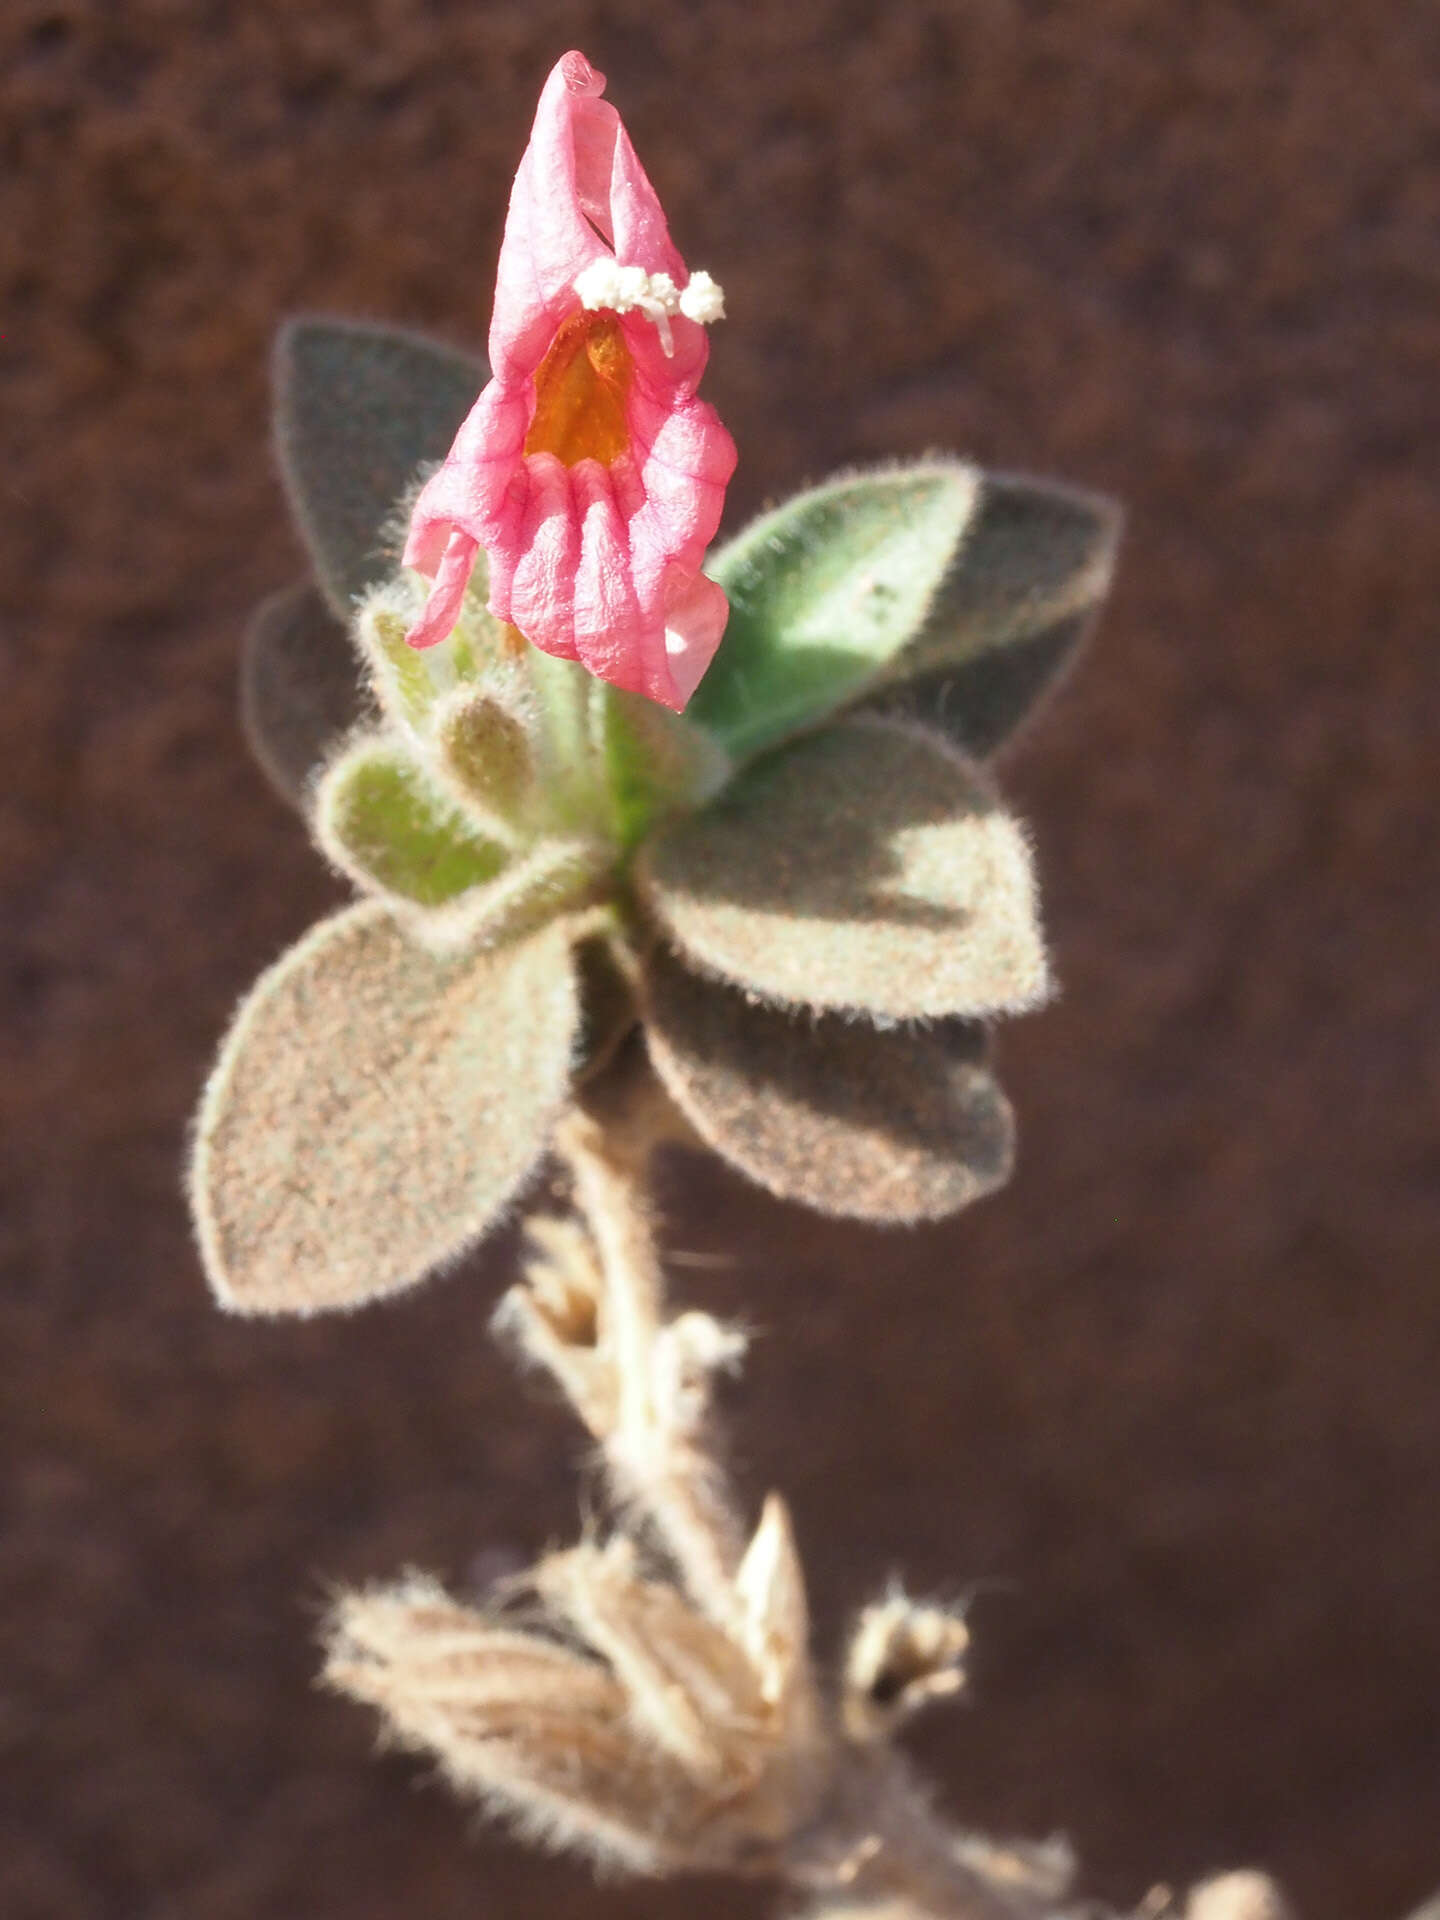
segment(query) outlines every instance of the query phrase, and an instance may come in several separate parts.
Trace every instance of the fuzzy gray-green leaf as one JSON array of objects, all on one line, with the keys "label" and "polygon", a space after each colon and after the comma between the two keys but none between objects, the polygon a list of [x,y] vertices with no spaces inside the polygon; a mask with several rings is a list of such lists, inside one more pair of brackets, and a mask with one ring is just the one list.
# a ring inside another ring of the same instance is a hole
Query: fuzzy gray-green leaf
[{"label": "fuzzy gray-green leaf", "polygon": [[613,852],[608,843],[577,836],[544,836],[520,851],[494,879],[459,896],[449,907],[420,919],[414,928],[419,937],[438,951],[462,944],[492,945],[525,935],[555,918],[598,903],[609,889]]},{"label": "fuzzy gray-green leaf", "polygon": [[862,693],[922,626],[950,566],[974,507],[980,475],[964,462],[937,462],[844,476],[807,491],[756,521],[712,559],[709,569],[730,597],[730,616],[721,648],[686,712],[711,731],[734,757],[743,758],[843,707]]},{"label": "fuzzy gray-green leaf", "polygon": [[406,1285],[458,1255],[493,1224],[541,1156],[566,1094],[579,1010],[568,930],[559,926],[493,952],[441,961],[415,946],[380,904],[369,901],[323,922],[262,977],[243,1006],[222,1048],[198,1116],[190,1181],[191,1199],[207,1271],[221,1304],[244,1313],[306,1313],[353,1306]]},{"label": "fuzzy gray-green leaf", "polygon": [[909,725],[863,715],[787,745],[746,769],[711,806],[668,827],[643,849],[636,870],[640,893],[672,940],[696,966],[773,1001],[896,1018],[972,1016],[1030,1008],[1046,997],[1048,980],[1031,860],[1024,834],[975,769],[936,735]]},{"label": "fuzzy gray-green leaf", "polygon": [[933,602],[923,629],[892,660],[881,681],[895,690],[881,704],[935,724],[966,752],[985,758],[1004,743],[1066,669],[1091,627],[1111,583],[1122,520],[1118,506],[1101,495],[1014,475],[986,474],[954,565]]},{"label": "fuzzy gray-green leaf", "polygon": [[356,598],[371,581],[393,570],[399,555],[387,548],[386,526],[423,463],[441,460],[487,375],[483,363],[423,336],[372,324],[309,315],[292,321],[278,335],[274,361],[276,438],[283,478],[326,597],[335,611],[347,618]]},{"label": "fuzzy gray-green leaf", "polygon": [[635,983],[619,957],[614,940],[607,934],[595,934],[580,942],[575,949],[581,1004],[581,1024],[577,1045],[574,1078],[577,1086],[588,1083],[606,1068],[639,1019]]},{"label": "fuzzy gray-green leaf", "polygon": [[1012,1167],[1014,1130],[1011,1108],[984,1062],[984,1030],[962,1021],[884,1030],[834,1015],[817,1017],[754,1004],[736,989],[699,977],[662,947],[646,963],[645,1030],[653,1064],[678,1106],[714,1151],[773,1193],[828,1214],[896,1225],[943,1217],[1004,1183]]},{"label": "fuzzy gray-green leaf", "polygon": [[272,595],[258,607],[245,636],[240,675],[241,716],[247,739],[260,765],[280,795],[297,806],[305,803],[312,777],[337,742],[370,711],[357,656],[344,628],[314,586],[307,582]]},{"label": "fuzzy gray-green leaf", "polygon": [[890,696],[874,702],[875,710],[920,722],[943,734],[954,746],[975,759],[989,759],[1011,740],[1067,672],[1095,620],[1095,610],[1065,616],[1046,629],[1003,646],[992,648],[955,666],[935,668],[899,685]]},{"label": "fuzzy gray-green leaf", "polygon": [[438,908],[497,877],[507,859],[506,849],[480,836],[399,740],[380,735],[353,744],[327,771],[316,792],[315,831],[324,852],[362,886],[423,908]]}]

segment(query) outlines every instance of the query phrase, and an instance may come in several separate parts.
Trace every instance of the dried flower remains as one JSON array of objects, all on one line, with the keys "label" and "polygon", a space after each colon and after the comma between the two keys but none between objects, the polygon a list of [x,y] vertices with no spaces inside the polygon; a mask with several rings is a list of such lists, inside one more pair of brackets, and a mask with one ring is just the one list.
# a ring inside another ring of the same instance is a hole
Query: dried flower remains
[{"label": "dried flower remains", "polygon": [[[804,1575],[786,1503],[773,1491],[747,1532],[721,1464],[713,1410],[714,1381],[744,1352],[744,1337],[701,1312],[670,1313],[643,1192],[647,1156],[666,1122],[640,1079],[602,1124],[575,1115],[559,1131],[573,1211],[534,1219],[525,1275],[500,1304],[495,1329],[521,1360],[557,1385],[594,1440],[608,1485],[608,1518],[575,1547],[553,1551],[482,1604],[460,1603],[427,1577],[343,1595],[328,1622],[326,1682],[380,1713],[387,1739],[437,1762],[445,1780],[539,1843],[580,1853],[605,1868],[655,1876],[702,1870],[776,1879],[807,1900],[810,1920],[1118,1920],[1107,1908],[1073,1899],[1074,1858],[1064,1840],[994,1842],[947,1825],[894,1742],[917,1709],[960,1692],[969,1634],[958,1612],[892,1592],[861,1612],[833,1681],[813,1662]],[[1277,1890],[1260,1874],[1236,1874],[1195,1890],[1185,1920],[1285,1920]]]}]

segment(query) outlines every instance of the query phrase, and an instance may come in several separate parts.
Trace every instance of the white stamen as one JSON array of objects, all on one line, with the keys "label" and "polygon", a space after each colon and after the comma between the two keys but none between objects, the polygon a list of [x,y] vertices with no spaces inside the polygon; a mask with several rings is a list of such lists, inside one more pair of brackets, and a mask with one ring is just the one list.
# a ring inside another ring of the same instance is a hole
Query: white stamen
[{"label": "white stamen", "polygon": [[684,290],[678,290],[668,272],[649,273],[636,265],[622,265],[610,256],[600,256],[576,277],[572,287],[587,311],[605,309],[620,313],[639,311],[656,326],[662,349],[668,358],[674,353],[671,317],[678,313],[702,326],[724,317],[724,293],[706,271],[692,273]]}]

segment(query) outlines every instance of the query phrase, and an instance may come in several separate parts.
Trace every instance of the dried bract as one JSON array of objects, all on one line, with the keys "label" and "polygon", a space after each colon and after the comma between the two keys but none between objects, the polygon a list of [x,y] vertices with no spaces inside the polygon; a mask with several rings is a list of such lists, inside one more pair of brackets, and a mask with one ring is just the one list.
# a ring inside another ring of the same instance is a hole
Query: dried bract
[{"label": "dried bract", "polygon": [[930,1702],[955,1696],[965,1687],[964,1658],[970,1643],[970,1633],[960,1612],[913,1601],[899,1591],[862,1610],[845,1658],[842,1712],[847,1735],[856,1740],[881,1738]]}]

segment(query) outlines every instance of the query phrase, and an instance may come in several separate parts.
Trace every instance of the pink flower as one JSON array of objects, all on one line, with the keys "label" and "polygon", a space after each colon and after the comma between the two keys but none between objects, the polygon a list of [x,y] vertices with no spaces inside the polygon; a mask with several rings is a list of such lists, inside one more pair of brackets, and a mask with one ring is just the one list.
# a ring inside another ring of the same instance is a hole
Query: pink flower
[{"label": "pink flower", "polygon": [[572,51],[550,72],[513,189],[501,252],[489,343],[492,377],[459,431],[449,455],[416,502],[403,561],[434,581],[426,606],[408,638],[416,648],[440,642],[452,629],[478,548],[489,555],[491,612],[546,652],[580,661],[600,678],[680,710],[693,692],[719,643],[729,612],[724,593],[700,571],[735,463],[735,446],[713,409],[694,394],[709,355],[704,323],[723,313],[720,291],[706,274],[689,275],[670,239],[664,215],[615,109],[601,99],[605,78]]}]

